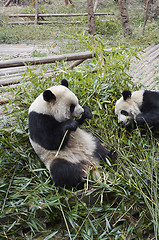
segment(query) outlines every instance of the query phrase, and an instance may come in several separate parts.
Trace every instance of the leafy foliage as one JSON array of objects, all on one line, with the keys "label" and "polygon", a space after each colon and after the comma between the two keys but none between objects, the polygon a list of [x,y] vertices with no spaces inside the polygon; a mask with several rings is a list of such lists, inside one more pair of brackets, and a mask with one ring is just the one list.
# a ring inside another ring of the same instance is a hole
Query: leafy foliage
[{"label": "leafy foliage", "polygon": [[[131,57],[136,55],[137,49],[132,46],[143,47],[153,43],[158,43],[157,33],[158,19],[147,22],[145,34],[141,35],[144,20],[142,7],[138,5],[144,1],[131,1],[127,6],[133,5],[128,10],[133,30],[133,38],[123,38],[118,7],[113,1],[101,1],[97,10],[114,12],[114,16],[96,17],[96,27],[98,35],[93,38],[86,33],[88,20],[84,17],[69,19],[82,21],[80,25],[59,25],[55,24],[47,25],[8,25],[9,18],[5,14],[0,14],[0,43],[17,43],[47,40],[49,49],[53,52],[56,44],[63,53],[89,49],[96,53],[96,57],[86,61],[81,65],[72,70],[68,69],[66,62],[51,65],[32,68],[28,67],[21,84],[14,86],[9,86],[2,91],[10,93],[10,107],[4,105],[4,109],[9,111],[1,125],[0,134],[0,204],[1,208],[0,215],[0,239],[34,239],[38,240],[45,239],[112,239],[158,239],[159,233],[158,171],[159,165],[158,152],[159,148],[158,137],[149,129],[144,133],[138,128],[128,132],[124,128],[120,129],[117,123],[117,119],[114,113],[114,106],[116,101],[121,95],[123,89],[136,89],[127,71]],[[115,163],[107,159],[99,170],[101,178],[93,181],[90,177],[86,183],[84,191],[60,189],[55,187],[48,172],[33,150],[29,142],[28,125],[28,108],[35,98],[45,89],[55,84],[59,84],[62,78],[66,78],[72,91],[78,96],[81,105],[87,104],[93,112],[93,119],[82,126],[97,136],[108,149],[115,148],[118,153],[118,157]],[[76,7],[72,9],[71,4],[64,8],[62,0],[48,4],[41,4],[39,13],[60,13],[87,12],[86,4],[81,1],[74,0]],[[34,13],[34,9],[29,6],[18,10],[22,13]],[[110,46],[115,48],[108,54],[104,49]],[[48,69],[52,68],[52,76],[48,77],[46,73]],[[38,56],[39,53],[35,52],[33,56]],[[59,22],[64,19],[58,18]],[[49,18],[45,20],[54,20]],[[127,48],[122,46],[130,46]]]},{"label": "leafy foliage", "polygon": [[[89,48],[97,53],[96,57],[79,66],[72,70],[68,70],[65,62],[52,65],[52,76],[46,77],[47,66],[43,66],[32,69],[28,68],[22,83],[13,87],[9,86],[6,90],[11,92],[10,99],[11,112],[7,115],[0,132],[1,151],[0,172],[1,176],[0,195],[1,214],[0,218],[1,226],[0,235],[1,239],[49,239],[59,237],[63,239],[133,239],[139,239],[158,238],[159,230],[158,220],[159,216],[158,189],[158,141],[149,128],[144,136],[138,128],[128,132],[124,129],[119,128],[114,111],[115,102],[120,96],[124,88],[135,88],[127,71],[131,57],[136,55],[136,50],[123,48],[115,49],[108,53],[104,51],[104,44],[98,36],[93,39],[94,44],[90,44],[91,40],[89,35],[82,33],[80,38],[87,44]],[[118,153],[117,161],[113,163],[107,159],[100,170],[101,178],[96,180],[88,179],[85,186],[85,190],[81,191],[61,189],[56,188],[43,164],[35,154],[29,142],[27,113],[31,103],[42,91],[53,85],[58,84],[62,78],[66,78],[69,82],[70,89],[78,96],[81,105],[85,104],[90,107],[93,113],[93,119],[87,122],[83,127],[90,131],[99,138],[108,149],[115,148]],[[104,61],[104,65],[100,64]]]}]

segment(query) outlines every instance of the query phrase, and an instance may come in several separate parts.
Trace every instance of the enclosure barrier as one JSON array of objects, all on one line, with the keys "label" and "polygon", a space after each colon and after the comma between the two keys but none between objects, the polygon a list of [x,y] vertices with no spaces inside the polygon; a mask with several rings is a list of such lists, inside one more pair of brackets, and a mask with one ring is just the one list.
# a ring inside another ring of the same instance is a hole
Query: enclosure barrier
[{"label": "enclosure barrier", "polygon": [[[57,21],[40,21],[39,18],[45,19],[43,18],[46,17],[67,17],[65,18],[70,17],[87,16],[88,16],[88,13],[73,13],[71,14],[13,14],[9,15],[10,19],[12,17],[24,17],[33,18],[36,20],[34,21],[21,21],[13,22],[9,22],[9,24],[35,24],[33,23],[41,24],[45,24],[60,23],[64,24],[65,22],[66,24],[70,23],[72,24],[81,23],[81,21],[72,21],[68,22],[67,20],[67,22]],[[112,15],[114,15],[114,13],[94,13],[95,16]]]}]

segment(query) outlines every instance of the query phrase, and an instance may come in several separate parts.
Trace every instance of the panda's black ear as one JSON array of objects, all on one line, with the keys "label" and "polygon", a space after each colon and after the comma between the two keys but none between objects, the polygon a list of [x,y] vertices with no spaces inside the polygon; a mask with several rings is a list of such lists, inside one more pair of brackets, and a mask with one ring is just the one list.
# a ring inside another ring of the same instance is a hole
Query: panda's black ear
[{"label": "panda's black ear", "polygon": [[66,79],[62,79],[61,81],[61,85],[62,85],[68,88],[68,81]]},{"label": "panda's black ear", "polygon": [[46,102],[50,102],[52,100],[56,101],[54,100],[56,100],[56,96],[49,90],[45,90],[43,93],[43,98]]},{"label": "panda's black ear", "polygon": [[127,90],[126,90],[122,92],[123,98],[125,101],[129,98],[131,98],[131,91]]}]

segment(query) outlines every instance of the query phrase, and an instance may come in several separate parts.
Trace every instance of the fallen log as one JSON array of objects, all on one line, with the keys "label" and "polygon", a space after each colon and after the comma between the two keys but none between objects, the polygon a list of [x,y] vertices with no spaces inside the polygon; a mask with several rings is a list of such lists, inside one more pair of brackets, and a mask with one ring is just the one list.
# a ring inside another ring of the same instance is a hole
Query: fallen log
[{"label": "fallen log", "polygon": [[[67,61],[85,60],[89,58],[93,58],[95,56],[95,52],[94,55],[92,52],[88,51],[84,52],[74,53],[69,54],[57,55],[45,57],[38,57],[32,58],[20,59],[10,60],[0,61],[0,69],[4,68],[17,67],[29,65],[36,65],[45,64],[54,63],[58,61],[60,61],[59,62],[64,60]],[[105,52],[109,53],[113,49],[105,49]]]}]

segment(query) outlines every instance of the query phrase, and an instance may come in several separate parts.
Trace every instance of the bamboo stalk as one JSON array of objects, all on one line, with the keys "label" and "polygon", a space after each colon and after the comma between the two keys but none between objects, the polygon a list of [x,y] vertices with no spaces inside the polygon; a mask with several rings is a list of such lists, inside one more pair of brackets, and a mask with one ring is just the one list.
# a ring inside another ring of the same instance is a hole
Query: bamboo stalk
[{"label": "bamboo stalk", "polygon": [[[8,24],[34,24],[36,22],[34,21],[22,21],[24,22],[20,21],[16,21],[18,22],[8,22]],[[34,16],[35,18],[35,15]]]}]

